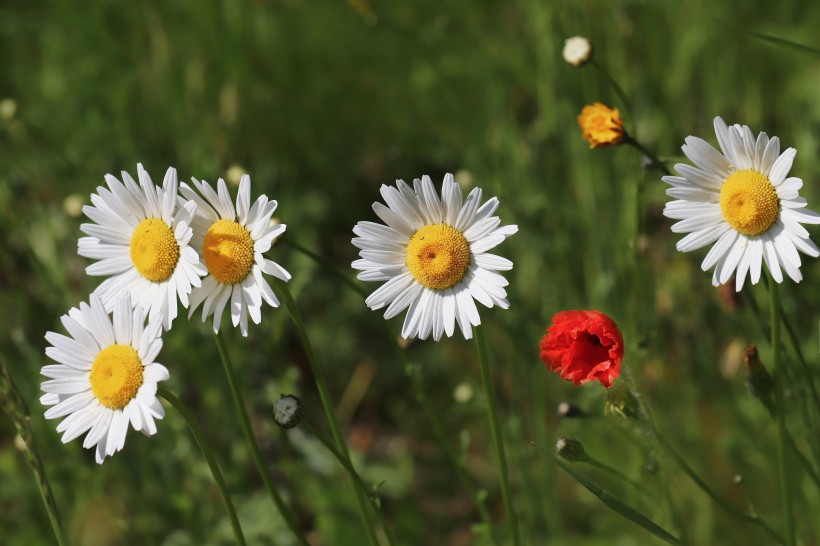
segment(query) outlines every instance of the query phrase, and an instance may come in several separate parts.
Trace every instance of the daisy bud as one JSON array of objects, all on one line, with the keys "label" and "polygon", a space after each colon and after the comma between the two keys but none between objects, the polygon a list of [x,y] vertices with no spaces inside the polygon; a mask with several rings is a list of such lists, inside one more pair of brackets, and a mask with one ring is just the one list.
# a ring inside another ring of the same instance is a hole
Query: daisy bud
[{"label": "daisy bud", "polygon": [[288,429],[295,427],[301,422],[303,415],[301,400],[297,397],[293,395],[288,395],[282,394],[279,400],[274,403],[273,410],[274,419],[277,424],[282,427]]},{"label": "daisy bud", "polygon": [[580,67],[591,59],[592,51],[592,46],[588,39],[582,36],[576,36],[566,39],[562,53],[564,60],[573,67]]},{"label": "daisy bud", "polygon": [[747,378],[746,382],[749,392],[763,403],[772,412],[774,407],[772,395],[774,384],[772,378],[759,359],[757,350],[755,344],[751,344],[746,347],[744,357],[744,363],[747,369]]},{"label": "daisy bud", "polygon": [[744,479],[743,475],[739,474],[736,474],[734,477],[734,483],[737,485],[741,485],[744,483]]},{"label": "daisy bud", "polygon": [[585,461],[589,459],[581,443],[577,438],[570,436],[560,436],[556,442],[555,447],[556,454],[562,458],[570,462],[574,462]]},{"label": "daisy bud", "polygon": [[585,417],[586,413],[578,406],[574,403],[565,401],[560,403],[557,409],[558,415],[562,418],[572,418]]}]

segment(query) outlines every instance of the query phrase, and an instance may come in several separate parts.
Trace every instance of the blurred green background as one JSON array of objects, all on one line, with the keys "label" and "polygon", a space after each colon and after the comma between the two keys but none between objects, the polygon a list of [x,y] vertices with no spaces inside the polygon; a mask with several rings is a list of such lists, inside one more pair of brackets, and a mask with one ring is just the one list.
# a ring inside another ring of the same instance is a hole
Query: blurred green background
[{"label": "blurred green background", "polygon": [[[132,172],[141,161],[159,184],[166,168],[212,182],[233,172],[250,172],[254,191],[280,201],[276,215],[288,226],[287,236],[353,276],[352,226],[359,220],[377,220],[370,207],[382,185],[430,174],[438,188],[445,172],[501,198],[501,222],[518,224],[521,231],[497,250],[516,264],[508,274],[510,310],[481,310],[494,364],[514,497],[526,544],[638,545],[660,543],[601,504],[554,465],[551,448],[558,434],[575,434],[594,456],[621,470],[653,491],[645,497],[595,469],[580,469],[690,544],[764,544],[758,529],[722,511],[617,416],[604,416],[605,391],[598,384],[576,388],[543,369],[536,346],[552,314],[563,309],[600,309],[621,323],[627,346],[626,361],[661,430],[711,486],[741,510],[750,502],[776,529],[781,526],[774,465],[774,426],[763,407],[746,392],[741,355],[745,343],[758,342],[765,363],[769,349],[758,322],[766,320],[766,290],[748,283],[741,300],[710,285],[711,274],[698,269],[706,250],[681,255],[661,211],[666,198],[659,172],[643,170],[639,154],[625,147],[589,150],[576,125],[583,104],[601,101],[621,108],[629,133],[663,157],[677,157],[687,134],[713,141],[713,116],[767,132],[799,150],[792,174],[804,179],[803,195],[819,209],[820,58],[765,44],[724,22],[817,47],[820,9],[815,1],[689,2],[609,1],[414,2],[269,0],[129,3],[115,0],[3,0],[0,9],[0,348],[31,411],[32,426],[72,544],[231,544],[232,534],[207,468],[181,417],[170,408],[155,437],[129,433],[125,450],[98,467],[79,440],[63,446],[38,401],[46,330],[61,331],[59,316],[86,298],[100,280],[83,274],[89,261],[75,255],[83,205],[107,173]],[[475,508],[433,438],[380,316],[327,270],[283,244],[269,254],[294,275],[291,284],[328,377],[357,464],[368,483],[380,483],[385,515],[405,545],[489,545]],[[226,331],[264,455],[302,526],[317,546],[364,544],[349,485],[338,465],[316,441],[298,429],[284,433],[271,420],[271,403],[284,391],[301,395],[310,421],[326,427],[301,346],[285,310],[267,309],[247,340]],[[171,370],[169,385],[193,409],[220,456],[249,544],[292,544],[248,457],[208,326],[181,317],[168,334],[159,360]],[[457,337],[439,343],[415,342],[407,350],[422,372],[427,395],[486,498],[500,536],[506,529],[473,344]],[[45,511],[8,418],[0,419],[0,544],[53,544]],[[805,259],[803,284],[785,284],[781,295],[811,367],[818,368],[818,262]],[[622,85],[633,107],[626,111],[606,79],[593,65],[573,69],[560,58],[564,39],[579,33],[591,38],[595,59]],[[805,453],[816,447],[816,417],[802,407],[806,384],[790,384],[793,431]],[[817,489],[798,472],[798,529],[806,545],[820,541],[810,523],[820,506]],[[579,404],[594,417],[561,421],[555,407],[567,399]],[[642,235],[633,238],[639,185]],[[756,318],[748,299],[758,300],[765,316]]]}]

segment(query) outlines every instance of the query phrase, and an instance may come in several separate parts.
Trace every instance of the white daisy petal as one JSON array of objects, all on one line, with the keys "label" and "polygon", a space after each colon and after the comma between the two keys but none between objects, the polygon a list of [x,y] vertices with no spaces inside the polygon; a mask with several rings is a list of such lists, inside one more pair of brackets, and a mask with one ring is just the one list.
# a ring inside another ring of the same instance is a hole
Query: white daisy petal
[{"label": "white daisy petal", "polygon": [[790,170],[796,155],[796,150],[793,148],[789,148],[781,154],[772,166],[768,176],[772,184],[776,187],[785,181],[787,175]]},{"label": "white daisy petal", "polygon": [[[262,320],[262,302],[276,308],[280,304],[263,274],[273,276],[286,283],[292,276],[282,266],[263,256],[286,230],[286,225],[279,223],[272,225],[271,218],[279,203],[261,194],[251,206],[251,181],[249,175],[242,175],[235,204],[231,202],[229,190],[225,181],[219,178],[216,191],[207,181],[192,180],[200,197],[191,190],[186,190],[185,197],[207,201],[212,208],[203,212],[198,207],[191,223],[195,232],[192,241],[193,248],[202,258],[201,262],[191,262],[192,271],[206,276],[198,287],[189,271],[187,278],[193,287],[190,294],[191,314],[202,305],[202,321],[212,317],[214,333],[219,331],[223,312],[230,301],[231,324],[239,327],[243,336],[248,336],[248,317],[256,325]],[[362,234],[369,233],[369,227]]]},{"label": "white daisy petal", "polygon": [[800,252],[813,258],[820,255],[820,250],[809,238],[809,231],[800,224],[820,224],[820,214],[806,208],[807,201],[798,195],[803,183],[798,177],[788,177],[796,154],[795,148],[789,148],[781,154],[779,138],[760,133],[756,138],[748,126],[735,125],[729,126],[717,116],[714,125],[721,153],[699,138],[689,136],[682,150],[698,168],[680,164],[674,166],[682,177],[666,176],[661,179],[672,187],[665,192],[675,199],[665,205],[664,216],[678,221],[671,226],[674,233],[689,233],[675,245],[679,251],[688,252],[714,243],[701,264],[704,271],[714,267],[712,279],[715,285],[724,284],[736,273],[735,288],[740,291],[748,277],[754,285],[759,281],[764,262],[775,281],[783,282],[783,270],[795,282],[802,280]]},{"label": "white daisy petal", "polygon": [[[162,345],[160,337],[162,327],[153,323],[146,329],[142,327],[147,314],[142,306],[134,308],[128,292],[124,292],[117,300],[112,317],[105,311],[99,298],[92,295],[91,304],[81,303],[79,309],[73,309],[63,319],[72,338],[49,332],[45,338],[53,345],[46,348],[46,354],[58,363],[43,366],[41,374],[52,379],[41,382],[41,389],[47,394],[41,397],[41,403],[52,406],[44,413],[47,419],[66,417],[56,427],[64,444],[86,433],[83,443],[84,448],[96,447],[95,459],[99,462],[123,448],[129,423],[138,430],[148,425],[142,417],[142,405],[149,409],[156,401],[156,383],[168,378],[167,369],[151,362]],[[59,348],[75,350],[79,344],[85,345],[81,351],[90,355],[86,369],[78,369],[72,357]],[[108,381],[112,374],[130,377],[129,382]],[[150,398],[143,395],[146,385],[154,385]]]},{"label": "white daisy petal", "polygon": [[[170,166],[165,174],[162,188],[156,187],[142,165],[138,164],[139,186],[127,172],[122,172],[122,182],[110,174],[105,176],[109,189],[100,187],[97,194],[90,196],[94,206],[86,209],[87,215],[95,224],[84,224],[80,229],[90,237],[82,237],[78,243],[78,254],[98,261],[86,268],[87,274],[107,277],[95,291],[101,299],[106,311],[111,312],[123,290],[129,292],[133,306],[149,308],[152,315],[166,315],[165,328],[170,328],[172,319],[176,316],[176,297],[185,305],[193,283],[190,277],[197,274],[198,269],[186,267],[195,251],[188,246],[193,233],[189,225],[198,203],[178,197],[177,171]],[[191,189],[183,183],[182,193],[188,193]],[[208,208],[203,201],[203,208]]]},{"label": "white daisy petal", "polygon": [[511,270],[514,264],[507,259],[487,252],[518,231],[515,225],[501,226],[500,218],[494,216],[500,201],[494,197],[482,204],[482,190],[474,188],[463,202],[461,191],[452,175],[447,174],[442,185],[440,198],[428,176],[415,180],[413,188],[399,180],[395,188],[382,186],[381,193],[387,205],[374,202],[373,209],[386,225],[363,221],[356,224],[352,241],[359,250],[360,258],[352,263],[353,268],[361,271],[356,277],[361,280],[386,282],[365,299],[367,306],[373,310],[385,308],[384,317],[389,320],[407,309],[402,328],[402,337],[425,339],[430,336],[437,341],[443,336],[453,336],[457,323],[466,340],[472,338],[472,327],[481,324],[475,300],[487,307],[508,308],[505,288],[509,282],[497,272]]}]

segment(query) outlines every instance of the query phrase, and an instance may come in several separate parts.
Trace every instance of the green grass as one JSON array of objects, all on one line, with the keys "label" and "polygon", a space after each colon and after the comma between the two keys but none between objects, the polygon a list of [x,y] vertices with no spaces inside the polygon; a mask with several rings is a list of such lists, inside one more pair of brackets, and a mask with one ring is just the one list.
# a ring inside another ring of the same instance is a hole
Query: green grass
[{"label": "green grass", "polygon": [[[776,136],[799,151],[791,174],[805,180],[801,193],[818,209],[820,115],[818,59],[725,26],[721,21],[816,48],[820,13],[811,2],[794,0],[772,8],[764,2],[429,2],[202,1],[188,4],[9,0],[0,7],[0,97],[16,101],[16,114],[0,123],[0,349],[32,412],[32,425],[72,544],[230,544],[233,536],[205,463],[184,423],[171,409],[152,439],[130,432],[125,450],[98,467],[78,440],[63,446],[38,401],[46,330],[62,331],[58,318],[98,285],[75,250],[81,219],[66,212],[64,199],[77,194],[86,204],[106,173],[132,172],[141,161],[157,182],[170,164],[185,181],[191,176],[214,182],[234,163],[250,172],[255,190],[279,201],[278,217],[288,225],[287,235],[353,276],[352,226],[359,220],[377,220],[371,209],[380,185],[430,174],[438,188],[445,172],[456,172],[501,200],[501,220],[521,227],[498,251],[515,262],[508,289],[511,310],[480,310],[495,372],[513,494],[525,544],[638,545],[659,542],[606,507],[558,468],[548,452],[558,435],[576,435],[592,455],[656,492],[650,499],[595,469],[580,468],[658,524],[691,544],[760,544],[759,530],[725,513],[619,418],[603,414],[605,394],[597,384],[576,388],[543,369],[536,346],[553,312],[597,308],[617,319],[626,337],[626,360],[660,430],[710,486],[741,510],[751,498],[759,514],[780,531],[774,421],[745,388],[740,348],[754,341],[768,366],[768,344],[746,298],[755,298],[766,324],[768,294],[761,284],[743,289],[744,308],[731,311],[699,266],[706,250],[682,255],[661,211],[667,199],[659,173],[642,171],[637,153],[625,147],[589,151],[574,120],[583,104],[600,101],[622,107],[608,82],[591,66],[573,69],[560,59],[564,38],[581,33],[593,41],[596,60],[615,77],[632,101],[632,111],[624,112],[629,132],[662,157],[679,156],[684,137],[693,134],[714,142],[713,116]],[[279,245],[270,254],[293,274],[291,286],[328,379],[356,466],[368,483],[380,483],[384,511],[402,544],[489,545],[476,510],[430,430],[379,314],[368,310],[359,294],[291,247]],[[281,491],[318,544],[364,544],[351,488],[334,457],[300,429],[285,433],[272,422],[271,407],[282,391],[300,394],[311,421],[328,433],[303,349],[284,309],[267,309],[246,340],[232,330],[225,331],[261,447]],[[292,544],[293,538],[271,504],[247,454],[208,326],[180,318],[166,336],[160,360],[172,372],[168,386],[192,408],[218,455],[249,544]],[[440,343],[414,342],[408,356],[421,367],[427,397],[486,497],[499,537],[507,533],[474,346],[457,336]],[[32,474],[14,444],[14,425],[0,417],[0,541],[13,546],[54,543]],[[805,257],[802,284],[784,283],[780,294],[812,371],[817,374],[820,263]],[[817,409],[805,405],[806,385],[793,381],[789,425],[800,447],[816,464]],[[814,521],[820,497],[811,482],[795,471],[798,535],[807,545],[820,540]],[[643,231],[635,268],[631,247],[635,183],[642,188]],[[554,408],[572,399],[595,418],[560,421]],[[453,399],[458,385],[470,385],[476,395],[462,403]],[[642,471],[648,459],[659,463],[656,475]],[[794,371],[796,363],[787,351],[783,365]]]}]

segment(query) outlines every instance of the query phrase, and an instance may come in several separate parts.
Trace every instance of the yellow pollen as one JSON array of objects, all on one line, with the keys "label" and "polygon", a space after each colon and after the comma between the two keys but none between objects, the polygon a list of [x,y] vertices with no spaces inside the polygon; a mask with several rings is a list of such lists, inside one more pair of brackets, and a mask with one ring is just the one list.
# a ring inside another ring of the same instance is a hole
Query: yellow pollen
[{"label": "yellow pollen", "polygon": [[254,261],[254,242],[248,230],[237,222],[225,219],[221,219],[211,225],[204,238],[203,252],[205,264],[208,270],[220,283],[230,285],[242,281],[251,271]]},{"label": "yellow pollen", "polygon": [[130,243],[130,257],[138,272],[145,278],[154,282],[159,282],[167,279],[173,274],[179,258],[180,252],[179,246],[172,231],[161,219],[149,218],[142,221],[133,232]]},{"label": "yellow pollen", "polygon": [[406,263],[411,273],[418,282],[426,287],[434,289],[444,289],[452,286],[461,281],[467,270],[471,256],[469,244],[463,234],[451,226],[444,224],[436,224],[423,227],[414,233],[408,245],[406,253]]},{"label": "yellow pollen", "polygon": [[735,172],[728,177],[721,188],[720,197],[720,206],[722,214],[729,225],[740,233],[749,236],[755,236],[765,232],[774,224],[778,217],[780,210],[780,201],[774,188],[768,177],[754,170],[744,170]]},{"label": "yellow pollen", "polygon": [[94,360],[90,373],[89,380],[92,392],[99,402],[104,406],[111,409],[123,409],[136,395],[143,382],[143,366],[138,354],[131,346],[115,344],[109,346],[101,351]]}]

